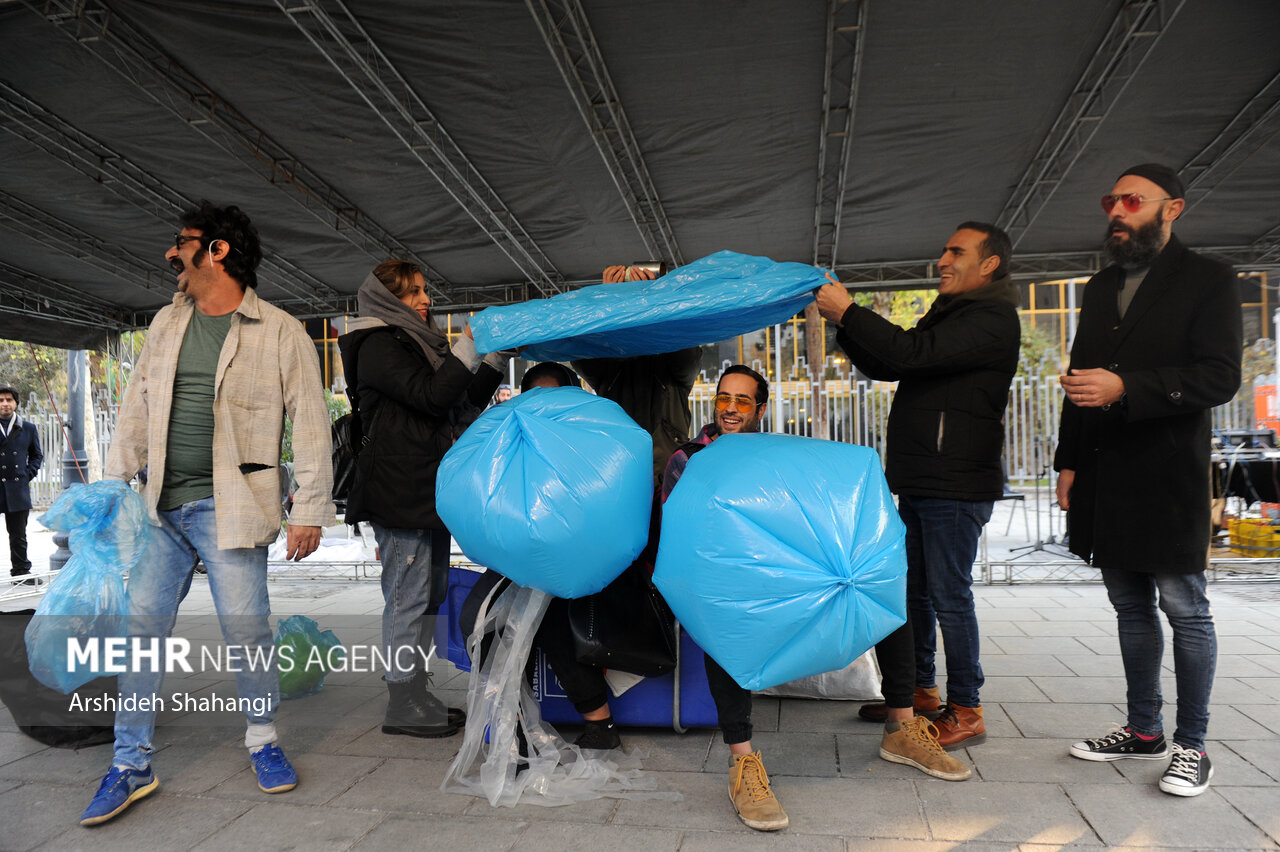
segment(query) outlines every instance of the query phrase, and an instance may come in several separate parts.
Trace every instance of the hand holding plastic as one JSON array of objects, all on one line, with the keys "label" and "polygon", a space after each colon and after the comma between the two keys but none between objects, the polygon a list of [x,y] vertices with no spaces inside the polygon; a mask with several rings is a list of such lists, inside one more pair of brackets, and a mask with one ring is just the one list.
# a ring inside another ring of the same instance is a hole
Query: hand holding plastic
[{"label": "hand holding plastic", "polygon": [[470,320],[477,350],[485,353],[525,345],[524,357],[533,361],[629,356],[663,353],[730,338],[781,322],[791,317],[813,300],[812,291],[826,280],[824,271],[804,263],[779,263],[763,257],[720,251],[678,269],[654,281],[598,284],[548,298],[515,305],[488,308]]}]

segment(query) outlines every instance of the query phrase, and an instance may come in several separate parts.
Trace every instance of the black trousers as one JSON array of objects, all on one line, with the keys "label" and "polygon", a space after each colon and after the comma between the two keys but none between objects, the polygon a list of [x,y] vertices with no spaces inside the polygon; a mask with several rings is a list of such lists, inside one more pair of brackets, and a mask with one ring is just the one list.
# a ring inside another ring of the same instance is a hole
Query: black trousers
[{"label": "black trousers", "polygon": [[881,671],[881,691],[889,708],[909,708],[914,706],[915,671],[914,644],[910,611],[908,610],[906,623],[875,645],[876,655]]},{"label": "black trousers", "polygon": [[11,565],[11,576],[17,576],[29,574],[32,566],[27,556],[27,539],[26,534],[29,510],[5,512],[5,520],[9,541]]}]

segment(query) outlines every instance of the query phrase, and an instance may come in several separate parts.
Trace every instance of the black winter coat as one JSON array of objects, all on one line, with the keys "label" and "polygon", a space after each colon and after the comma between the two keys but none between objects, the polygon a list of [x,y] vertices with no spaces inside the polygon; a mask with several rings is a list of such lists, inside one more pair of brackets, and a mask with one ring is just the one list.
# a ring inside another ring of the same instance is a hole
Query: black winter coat
[{"label": "black winter coat", "polygon": [[482,410],[503,378],[501,372],[483,363],[474,376],[456,356],[449,354],[437,373],[417,343],[404,331],[390,327],[353,331],[338,340],[349,382],[355,382],[364,441],[357,454],[354,480],[348,497],[346,522],[370,521],[392,529],[445,529],[435,509],[436,473],[442,458],[471,417],[466,417],[467,404]]},{"label": "black winter coat", "polygon": [[1107,409],[1081,408],[1064,399],[1055,469],[1076,471],[1068,515],[1071,551],[1099,567],[1127,569],[1151,573],[1190,573],[1205,570],[1210,533],[1210,408],[1230,401],[1241,384],[1242,324],[1238,283],[1230,267],[1187,250],[1174,236],[1153,264],[1121,320],[1116,297],[1122,279],[1120,267],[1109,266],[1090,279],[1086,287],[1071,356],[1072,369],[1103,367],[1119,374],[1125,385],[1125,399]]},{"label": "black winter coat", "polygon": [[871,379],[899,382],[888,418],[886,476],[892,492],[903,495],[975,501],[996,500],[1003,492],[1004,476],[1001,461],[1004,432],[1002,420],[1007,403],[1009,386],[1017,368],[1021,333],[1017,312],[1018,292],[1007,275],[977,289],[953,296],[940,295],[914,328],[904,330],[869,310],[853,304],[844,314],[837,339],[855,365]]},{"label": "black winter coat", "polygon": [[44,457],[35,425],[22,419],[16,412],[13,416],[15,421],[7,438],[0,439],[0,480],[4,493],[4,502],[0,509],[6,512],[31,510],[30,483],[41,467]]}]

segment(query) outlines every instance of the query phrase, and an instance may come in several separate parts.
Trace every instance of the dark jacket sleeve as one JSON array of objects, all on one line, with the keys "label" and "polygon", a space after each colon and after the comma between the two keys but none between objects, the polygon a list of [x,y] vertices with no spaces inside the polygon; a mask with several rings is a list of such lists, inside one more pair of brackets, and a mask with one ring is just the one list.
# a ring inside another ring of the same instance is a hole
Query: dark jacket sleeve
[{"label": "dark jacket sleeve", "polygon": [[467,401],[482,411],[488,404],[505,376],[503,372],[486,363],[482,363],[467,389]]},{"label": "dark jacket sleeve", "polygon": [[[870,310],[856,305],[851,306],[842,318],[841,336],[856,342],[861,349],[875,354],[879,361],[876,371],[899,379],[965,372],[986,365],[1009,350],[1009,334],[1019,335],[1016,313],[1012,306],[986,299],[967,309],[963,322],[943,321],[926,328],[902,329]],[[859,364],[859,368],[873,378],[881,378],[868,371]]]},{"label": "dark jacket sleeve", "polygon": [[34,479],[41,468],[44,459],[44,455],[40,444],[38,430],[34,424],[25,424],[30,427],[30,441],[28,451],[27,473],[29,479]]},{"label": "dark jacket sleeve", "polygon": [[1192,310],[1192,324],[1188,337],[1191,353],[1186,364],[1118,372],[1124,383],[1126,399],[1124,415],[1129,422],[1178,415],[1228,403],[1240,388],[1243,331],[1238,280],[1228,267],[1203,264],[1211,270],[1212,280],[1204,290],[1204,296]]},{"label": "dark jacket sleeve", "polygon": [[360,345],[358,383],[361,388],[369,388],[409,409],[437,419],[446,417],[450,409],[463,398],[475,377],[457,357],[449,353],[438,371],[419,359],[409,356],[403,343],[393,333],[377,332],[369,335]]},{"label": "dark jacket sleeve", "polygon": [[619,368],[620,359],[604,358],[575,360],[571,364],[573,368],[587,384],[597,391],[613,379]]}]

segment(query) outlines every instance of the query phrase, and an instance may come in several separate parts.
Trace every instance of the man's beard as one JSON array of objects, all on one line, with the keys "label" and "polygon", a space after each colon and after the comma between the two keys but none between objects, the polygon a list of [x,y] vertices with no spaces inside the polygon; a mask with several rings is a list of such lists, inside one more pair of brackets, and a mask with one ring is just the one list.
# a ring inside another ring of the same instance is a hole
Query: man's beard
[{"label": "man's beard", "polygon": [[1148,267],[1160,253],[1165,245],[1161,224],[1161,216],[1159,211],[1155,218],[1148,223],[1135,229],[1120,225],[1128,231],[1129,238],[1123,241],[1117,240],[1111,232],[1110,223],[1104,239],[1104,250],[1111,261],[1125,269],[1136,269]]}]

